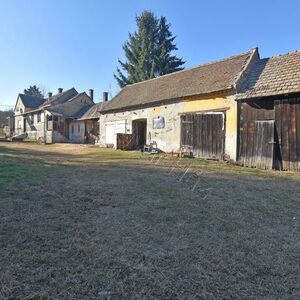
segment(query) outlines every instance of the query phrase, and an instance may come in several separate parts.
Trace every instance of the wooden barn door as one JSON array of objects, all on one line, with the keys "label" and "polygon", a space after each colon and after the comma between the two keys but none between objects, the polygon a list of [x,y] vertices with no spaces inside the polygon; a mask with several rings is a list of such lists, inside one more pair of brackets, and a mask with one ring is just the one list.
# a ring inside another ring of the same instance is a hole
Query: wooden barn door
[{"label": "wooden barn door", "polygon": [[181,147],[192,149],[193,149],[193,116],[195,115],[190,114],[189,115],[185,115],[181,116]]},{"label": "wooden barn door", "polygon": [[201,114],[193,114],[182,116],[181,123],[181,147],[191,147],[194,156],[200,156],[198,157],[223,159],[224,155],[225,131],[225,126],[224,113],[205,113]]},{"label": "wooden barn door", "polygon": [[256,131],[255,129],[256,134],[254,146],[255,166],[259,168],[266,169],[272,169],[274,162],[274,146],[275,142],[274,135],[275,130],[274,125],[274,120],[264,120],[260,121],[255,122]]},{"label": "wooden barn door", "polygon": [[281,170],[300,171],[300,98],[291,98],[289,99],[281,99],[275,101],[275,111],[276,115],[275,119],[278,133],[279,145],[279,149],[281,161]]}]

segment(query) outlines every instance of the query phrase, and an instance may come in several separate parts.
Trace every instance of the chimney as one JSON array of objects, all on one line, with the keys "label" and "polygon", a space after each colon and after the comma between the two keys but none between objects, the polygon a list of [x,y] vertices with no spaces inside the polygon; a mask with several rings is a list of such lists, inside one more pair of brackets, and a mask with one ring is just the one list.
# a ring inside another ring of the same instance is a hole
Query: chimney
[{"label": "chimney", "polygon": [[48,98],[49,100],[52,96],[52,92],[48,92]]},{"label": "chimney", "polygon": [[104,102],[108,101],[108,92],[103,92],[103,102]]},{"label": "chimney", "polygon": [[63,92],[63,88],[58,88],[58,93],[62,93]]},{"label": "chimney", "polygon": [[93,89],[89,89],[89,90],[88,94],[91,100],[93,101],[94,99],[94,90]]}]

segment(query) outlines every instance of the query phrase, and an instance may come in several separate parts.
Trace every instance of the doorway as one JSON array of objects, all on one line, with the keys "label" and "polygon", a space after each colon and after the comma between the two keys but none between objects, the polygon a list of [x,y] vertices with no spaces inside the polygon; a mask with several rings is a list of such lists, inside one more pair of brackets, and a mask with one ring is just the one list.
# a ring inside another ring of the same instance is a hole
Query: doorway
[{"label": "doorway", "polygon": [[132,129],[133,141],[135,149],[140,150],[142,150],[146,144],[147,128],[147,119],[139,119],[137,120],[133,120],[132,123]]},{"label": "doorway", "polygon": [[26,129],[27,125],[27,116],[25,115],[23,119],[23,133],[26,133],[27,129],[26,131],[27,127]]}]

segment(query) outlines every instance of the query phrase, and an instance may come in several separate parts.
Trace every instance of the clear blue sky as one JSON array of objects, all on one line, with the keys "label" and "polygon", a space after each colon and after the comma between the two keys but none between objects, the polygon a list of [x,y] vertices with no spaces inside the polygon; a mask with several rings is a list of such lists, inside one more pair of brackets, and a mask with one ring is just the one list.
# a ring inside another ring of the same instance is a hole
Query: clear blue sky
[{"label": "clear blue sky", "polygon": [[123,58],[122,44],[127,40],[128,32],[135,31],[135,16],[145,9],[151,9],[157,16],[164,15],[172,25],[171,29],[177,37],[178,55],[186,59],[186,68],[246,51],[259,45],[261,57],[265,57],[300,49],[300,1],[294,0],[254,0],[250,1],[234,0],[187,1],[164,0],[129,0],[125,1],[69,0],[0,0],[0,105],[14,104],[17,94],[30,85],[35,84],[45,87],[47,91],[56,92],[58,87],[66,89],[74,86],[79,91],[85,91],[92,87],[95,91],[95,101],[99,101],[101,91],[111,90],[114,95],[119,89],[113,77],[118,58]]}]

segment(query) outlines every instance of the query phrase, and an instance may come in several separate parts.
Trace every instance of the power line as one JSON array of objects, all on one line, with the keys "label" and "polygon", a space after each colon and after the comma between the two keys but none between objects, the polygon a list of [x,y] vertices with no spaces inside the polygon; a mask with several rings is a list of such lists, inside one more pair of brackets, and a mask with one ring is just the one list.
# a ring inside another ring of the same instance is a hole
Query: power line
[{"label": "power line", "polygon": [[1,105],[0,103],[0,107],[15,107],[12,105]]}]

